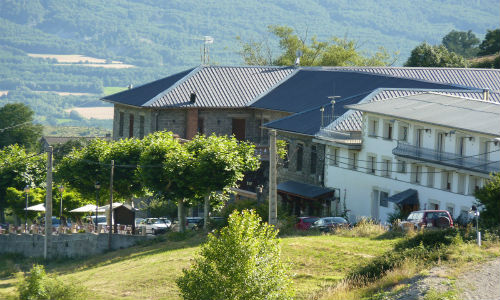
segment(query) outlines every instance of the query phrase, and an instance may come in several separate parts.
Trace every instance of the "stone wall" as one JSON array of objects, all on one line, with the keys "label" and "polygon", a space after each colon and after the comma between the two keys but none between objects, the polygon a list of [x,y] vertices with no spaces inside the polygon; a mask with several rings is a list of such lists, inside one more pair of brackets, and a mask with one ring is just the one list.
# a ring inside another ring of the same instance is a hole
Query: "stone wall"
[{"label": "stone wall", "polygon": [[[47,251],[49,258],[58,258],[65,257],[72,258],[89,256],[106,252],[108,249],[108,234],[79,233],[77,234],[70,234],[52,235],[50,246]],[[21,254],[28,257],[43,257],[44,247],[44,236],[37,234],[0,234],[0,253],[14,253]],[[152,238],[152,236],[126,235],[117,234],[113,234],[112,241],[112,250],[131,247],[137,243]]]}]

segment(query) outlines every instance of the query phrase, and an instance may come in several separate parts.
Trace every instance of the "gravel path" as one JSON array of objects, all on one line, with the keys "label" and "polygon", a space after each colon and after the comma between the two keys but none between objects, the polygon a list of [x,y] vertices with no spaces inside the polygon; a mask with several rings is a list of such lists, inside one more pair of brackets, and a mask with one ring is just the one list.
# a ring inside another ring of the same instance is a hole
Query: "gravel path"
[{"label": "gravel path", "polygon": [[480,300],[484,299],[493,300],[500,300],[500,257],[496,259],[471,268],[460,275],[454,281],[448,278],[449,273],[447,268],[442,266],[435,267],[430,270],[428,275],[424,276],[417,276],[403,283],[409,285],[408,288],[394,296],[392,299],[401,300],[424,300],[427,293],[431,290],[435,291],[439,293],[443,293],[451,289],[458,291],[458,299],[467,300]]}]

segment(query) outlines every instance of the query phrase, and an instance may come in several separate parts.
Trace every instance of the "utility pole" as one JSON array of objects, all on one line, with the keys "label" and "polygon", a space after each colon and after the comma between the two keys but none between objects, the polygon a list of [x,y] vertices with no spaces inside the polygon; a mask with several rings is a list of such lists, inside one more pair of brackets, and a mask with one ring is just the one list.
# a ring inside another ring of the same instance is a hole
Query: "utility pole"
[{"label": "utility pole", "polygon": [[47,153],[47,165],[46,188],[45,221],[44,251],[44,259],[47,259],[48,250],[50,243],[50,238],[52,234],[52,157],[53,147],[49,145]]},{"label": "utility pole", "polygon": [[269,130],[269,145],[270,149],[269,168],[269,224],[276,226],[277,224],[277,178],[276,180],[277,174],[277,169],[276,171],[277,163],[276,135],[276,130]]},{"label": "utility pole", "polygon": [[108,233],[108,250],[113,250],[111,249],[112,243],[112,239],[113,219],[113,209],[112,211],[113,203],[113,187],[114,167],[114,160],[111,160],[111,164],[110,183],[110,199],[109,203],[110,211],[110,229]]},{"label": "utility pole", "polygon": [[208,228],[210,220],[209,219],[210,202],[210,198],[208,194],[204,199],[204,230],[207,231],[208,231],[209,227]]}]

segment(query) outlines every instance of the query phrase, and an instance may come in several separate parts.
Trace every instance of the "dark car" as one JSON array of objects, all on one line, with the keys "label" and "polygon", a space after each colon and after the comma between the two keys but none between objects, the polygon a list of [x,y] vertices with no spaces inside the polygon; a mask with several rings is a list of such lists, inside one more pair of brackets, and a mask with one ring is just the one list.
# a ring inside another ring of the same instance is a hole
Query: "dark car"
[{"label": "dark car", "polygon": [[310,228],[312,224],[318,220],[319,220],[319,217],[299,217],[297,223],[295,224],[295,228],[299,230],[307,230]]},{"label": "dark car", "polygon": [[317,229],[322,232],[329,232],[333,231],[337,228],[344,227],[348,227],[349,225],[348,221],[345,219],[341,217],[323,217],[325,218],[321,218],[316,221],[311,225],[311,229]]},{"label": "dark car", "polygon": [[424,228],[448,228],[453,227],[453,220],[451,216],[448,211],[444,210],[423,210],[411,212],[406,221],[405,221],[400,224],[404,227],[410,225],[417,229]]}]

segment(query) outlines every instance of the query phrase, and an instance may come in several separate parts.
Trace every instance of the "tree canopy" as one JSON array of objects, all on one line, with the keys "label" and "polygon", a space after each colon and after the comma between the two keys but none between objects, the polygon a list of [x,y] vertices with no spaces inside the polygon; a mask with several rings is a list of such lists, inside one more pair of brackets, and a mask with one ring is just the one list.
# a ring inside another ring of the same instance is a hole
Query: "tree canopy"
[{"label": "tree canopy", "polygon": [[481,213],[480,220],[488,226],[498,226],[500,223],[500,172],[495,174],[491,175],[490,180],[481,188],[473,194],[477,198],[478,202],[484,206]]},{"label": "tree canopy", "polygon": [[478,55],[482,55],[481,56],[493,54],[500,52],[500,29],[496,29],[494,30],[488,30],[484,39],[480,45],[479,46],[480,51],[479,51]]},{"label": "tree canopy", "polygon": [[261,222],[260,218],[252,211],[244,211],[240,213],[236,211],[229,216],[228,226],[213,234],[209,234],[208,240],[201,248],[200,256],[196,258],[193,265],[188,269],[183,270],[183,275],[176,281],[185,300],[206,299],[237,299],[241,300],[274,299],[293,299],[292,281],[289,272],[289,267],[281,257],[281,250],[278,239],[276,238],[277,232],[272,226]]},{"label": "tree canopy", "polygon": [[442,45],[437,46],[428,44],[424,42],[415,48],[413,50],[409,58],[405,64],[406,67],[467,67],[467,63],[465,59],[461,56],[455,53],[449,51]]},{"label": "tree canopy", "polygon": [[470,58],[476,56],[479,50],[477,46],[479,45],[480,41],[471,30],[467,31],[457,31],[453,30],[449,33],[443,37],[442,42],[443,46],[445,46],[448,51],[453,52],[466,58]]},{"label": "tree canopy", "polygon": [[31,108],[22,103],[10,103],[0,108],[0,148],[10,145],[17,144],[29,149],[35,149],[36,144],[42,134],[43,126],[38,124],[33,124],[34,117],[34,113]]},{"label": "tree canopy", "polygon": [[273,57],[272,48],[268,40],[256,41],[243,41],[239,38],[241,48],[240,54],[247,65],[268,65],[291,66],[296,64],[297,56],[301,56],[299,66],[381,66],[390,65],[394,63],[397,57],[392,57],[382,46],[374,55],[368,56],[360,52],[356,41],[344,38],[332,37],[327,41],[319,41],[316,36],[312,36],[309,42],[307,36],[301,37],[291,28],[287,26],[277,26],[273,25],[268,27],[268,30],[278,41],[281,52],[277,57]]}]

